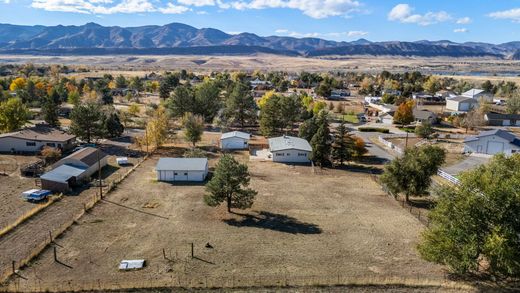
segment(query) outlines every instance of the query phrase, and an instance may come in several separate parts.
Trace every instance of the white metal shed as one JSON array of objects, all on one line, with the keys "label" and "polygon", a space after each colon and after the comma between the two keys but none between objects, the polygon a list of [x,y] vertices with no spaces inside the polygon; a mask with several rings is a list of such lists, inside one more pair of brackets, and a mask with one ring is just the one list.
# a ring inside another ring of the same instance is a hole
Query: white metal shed
[{"label": "white metal shed", "polygon": [[234,148],[235,150],[242,149],[247,149],[248,147],[248,143],[250,139],[251,135],[250,134],[238,131],[232,131],[234,132],[230,132],[222,134],[220,141],[221,149],[233,150]]},{"label": "white metal shed", "polygon": [[208,162],[207,158],[160,158],[156,166],[157,178],[158,181],[175,182],[181,181],[190,182],[188,181],[196,182],[200,182],[204,181],[208,173]]}]

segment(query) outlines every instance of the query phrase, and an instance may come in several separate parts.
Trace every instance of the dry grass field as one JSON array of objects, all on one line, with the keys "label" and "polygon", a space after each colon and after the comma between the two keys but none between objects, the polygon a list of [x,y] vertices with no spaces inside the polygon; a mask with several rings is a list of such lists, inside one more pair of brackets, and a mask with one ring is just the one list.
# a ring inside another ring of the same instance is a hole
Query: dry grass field
[{"label": "dry grass field", "polygon": [[[457,73],[456,78],[465,78],[476,73],[486,72],[491,76],[496,73],[508,73],[518,71],[520,61],[516,61],[486,58],[446,58],[438,57],[426,58],[420,57],[370,56],[348,56],[325,58],[315,58],[293,57],[263,54],[230,56],[165,55],[161,56],[147,55],[134,56],[130,55],[80,56],[42,56],[20,55],[0,55],[0,63],[65,64],[91,68],[92,72],[75,74],[80,77],[89,76],[100,76],[106,73],[117,75],[122,74],[127,76],[142,75],[155,71],[185,69],[200,73],[205,73],[216,70],[238,70],[251,71],[255,70],[300,72],[301,71],[352,71],[378,73],[384,70],[398,72],[418,70],[425,73],[440,72],[444,74]],[[518,77],[500,77],[500,79],[508,79],[518,80]]]},{"label": "dry grass field", "polygon": [[[424,227],[411,215],[383,193],[378,185],[366,173],[340,170],[324,170],[314,174],[310,166],[292,166],[267,162],[249,162],[253,188],[259,192],[252,209],[228,214],[224,207],[212,208],[203,203],[204,186],[195,184],[173,184],[156,182],[153,170],[159,156],[155,156],[145,162],[133,173],[105,200],[92,209],[56,241],[59,263],[54,262],[52,249],[48,248],[20,273],[26,280],[17,277],[14,283],[20,291],[50,288],[74,288],[139,287],[162,284],[172,286],[250,286],[294,284],[341,283],[378,283],[437,284],[445,283],[445,275],[441,267],[425,262],[419,258],[415,249],[419,233]],[[148,265],[142,270],[130,272],[117,271],[118,263],[123,259],[145,259]],[[191,243],[194,243],[195,258],[190,258]],[[216,158],[211,160],[210,165],[215,165]]]}]

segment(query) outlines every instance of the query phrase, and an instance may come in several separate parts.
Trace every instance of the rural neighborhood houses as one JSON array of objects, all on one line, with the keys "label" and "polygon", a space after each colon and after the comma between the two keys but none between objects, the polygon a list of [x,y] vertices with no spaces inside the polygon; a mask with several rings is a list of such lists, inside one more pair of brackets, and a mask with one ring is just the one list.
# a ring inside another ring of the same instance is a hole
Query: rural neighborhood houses
[{"label": "rural neighborhood houses", "polygon": [[518,114],[510,114],[490,113],[486,113],[484,116],[485,122],[486,120],[487,125],[492,126],[520,126],[520,115]]},{"label": "rural neighborhood houses", "polygon": [[301,138],[289,136],[280,136],[282,137],[269,138],[269,150],[271,153],[273,162],[294,163],[306,163],[310,162],[310,155],[312,151],[312,147],[307,140]]},{"label": "rural neighborhood houses", "polygon": [[155,168],[158,181],[173,182],[200,182],[204,181],[208,174],[208,162],[207,158],[160,158]]},{"label": "rural neighborhood houses", "polygon": [[222,150],[236,150],[247,149],[251,135],[247,133],[238,131],[234,131],[232,132],[228,132],[221,135],[220,141],[220,145]]},{"label": "rural neighborhood houses", "polygon": [[519,151],[520,149],[520,139],[514,135],[509,132],[499,129],[494,129],[496,130],[484,131],[477,135],[469,137],[464,140],[464,153],[473,153],[493,155],[500,153],[505,153],[506,155],[510,155]]},{"label": "rural neighborhood houses", "polygon": [[54,147],[65,151],[72,149],[75,145],[76,141],[76,137],[63,131],[43,125],[36,125],[36,126],[10,133],[0,134],[0,152],[36,153],[41,151],[44,146]]},{"label": "rural neighborhood houses", "polygon": [[92,147],[87,147],[81,149],[62,159],[53,165],[53,169],[40,177],[43,189],[47,189],[53,191],[66,192],[79,183],[88,181],[91,176],[101,168],[101,169],[107,165],[107,154],[102,151]]}]

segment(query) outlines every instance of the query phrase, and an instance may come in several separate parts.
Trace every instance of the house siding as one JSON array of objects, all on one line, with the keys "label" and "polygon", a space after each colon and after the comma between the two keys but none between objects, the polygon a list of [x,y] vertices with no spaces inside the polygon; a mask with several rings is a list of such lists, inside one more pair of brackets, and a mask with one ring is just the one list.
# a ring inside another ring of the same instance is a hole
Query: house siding
[{"label": "house siding", "polygon": [[206,178],[208,174],[208,165],[206,164],[205,170],[157,170],[156,173],[158,181],[171,182],[203,182]]},{"label": "house siding", "polygon": [[[502,138],[495,135],[491,135],[486,137],[482,137],[477,140],[473,141],[465,142],[464,152],[476,153],[480,153],[485,154],[494,155],[498,153],[506,153],[504,154],[509,155],[520,150],[520,147],[516,146],[512,144],[508,141]],[[502,144],[502,150],[497,152],[497,146]]]},{"label": "house siding", "polygon": [[242,138],[236,137],[231,137],[229,138],[221,139],[221,149],[226,149],[230,150],[235,149],[247,149],[248,147],[248,140]]},{"label": "house siding", "polygon": [[[282,150],[280,151],[273,151],[272,154],[272,158],[273,162],[294,163],[306,163],[310,162],[310,152],[306,151],[298,150]],[[305,156],[299,155],[300,154],[305,154]]]},{"label": "house siding", "polygon": [[[49,144],[54,144],[54,147],[61,147],[62,150],[66,151],[70,149],[74,146],[74,140],[70,140],[65,142],[59,141],[48,141],[30,140],[21,138],[9,137],[0,137],[0,152],[20,152],[35,153],[40,152],[43,147]],[[27,143],[32,144],[34,143],[34,145],[27,145]]]}]

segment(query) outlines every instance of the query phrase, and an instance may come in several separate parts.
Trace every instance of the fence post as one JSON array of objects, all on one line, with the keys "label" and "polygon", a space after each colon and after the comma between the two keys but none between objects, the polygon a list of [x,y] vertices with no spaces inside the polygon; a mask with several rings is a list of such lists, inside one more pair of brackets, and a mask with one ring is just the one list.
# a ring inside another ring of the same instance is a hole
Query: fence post
[{"label": "fence post", "polygon": [[57,257],[57,250],[55,246],[53,248],[54,261],[57,262],[58,262]]},{"label": "fence post", "polygon": [[194,258],[194,244],[192,241],[191,246],[191,258]]}]

